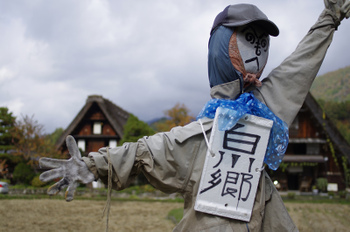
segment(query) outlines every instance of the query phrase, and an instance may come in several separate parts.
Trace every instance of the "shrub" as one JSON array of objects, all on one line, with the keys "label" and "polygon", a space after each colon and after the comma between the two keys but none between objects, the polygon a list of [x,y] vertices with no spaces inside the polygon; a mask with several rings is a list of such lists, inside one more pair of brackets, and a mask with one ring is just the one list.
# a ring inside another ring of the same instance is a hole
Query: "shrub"
[{"label": "shrub", "polygon": [[36,176],[32,179],[31,184],[33,187],[41,187],[45,185],[46,183],[41,181],[39,178],[39,176]]},{"label": "shrub", "polygon": [[317,188],[322,192],[326,192],[327,190],[327,188],[328,182],[326,178],[318,178],[316,181]]},{"label": "shrub", "polygon": [[31,166],[24,163],[19,163],[15,168],[13,174],[13,178],[15,182],[20,183],[27,185],[30,185],[32,180],[33,179],[35,175],[34,171],[31,167]]},{"label": "shrub", "polygon": [[0,179],[1,182],[5,182],[9,184],[11,184],[11,181],[8,179]]},{"label": "shrub", "polygon": [[335,192],[331,191],[329,191],[328,194],[329,197],[333,198],[335,196]]},{"label": "shrub", "polygon": [[345,199],[347,195],[346,191],[342,190],[344,191],[339,191],[338,193],[340,198],[344,198]]},{"label": "shrub", "polygon": [[288,192],[287,196],[289,200],[290,199],[295,199],[295,195],[297,195],[293,192]]}]

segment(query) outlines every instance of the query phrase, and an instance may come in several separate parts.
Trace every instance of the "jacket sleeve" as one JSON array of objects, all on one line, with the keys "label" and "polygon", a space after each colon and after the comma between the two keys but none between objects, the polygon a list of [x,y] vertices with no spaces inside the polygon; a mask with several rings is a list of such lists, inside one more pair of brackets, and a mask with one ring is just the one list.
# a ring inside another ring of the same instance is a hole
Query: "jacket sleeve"
[{"label": "jacket sleeve", "polygon": [[[175,127],[170,132],[162,133],[158,133],[152,136],[145,137],[139,140],[135,143],[126,143],[119,147],[111,149],[102,148],[97,152],[91,152],[88,156],[83,159],[90,169],[95,175],[96,179],[99,178],[106,184],[108,183],[108,155],[109,155],[113,171],[112,180],[113,184],[112,188],[118,190],[126,188],[141,171],[153,186],[162,191],[168,193],[185,191],[191,174],[194,158],[199,151],[199,147],[203,142],[202,131],[198,122],[194,122],[184,127]],[[212,125],[212,120],[210,120],[203,125],[206,130],[210,130]]]},{"label": "jacket sleeve", "polygon": [[264,79],[262,87],[255,90],[254,93],[257,98],[263,102],[279,117],[289,125],[291,124],[302,105],[311,86],[313,81],[317,74],[325,56],[332,39],[336,26],[333,20],[332,13],[328,10],[324,10],[316,23],[309,31],[299,44],[294,52],[287,58]]}]

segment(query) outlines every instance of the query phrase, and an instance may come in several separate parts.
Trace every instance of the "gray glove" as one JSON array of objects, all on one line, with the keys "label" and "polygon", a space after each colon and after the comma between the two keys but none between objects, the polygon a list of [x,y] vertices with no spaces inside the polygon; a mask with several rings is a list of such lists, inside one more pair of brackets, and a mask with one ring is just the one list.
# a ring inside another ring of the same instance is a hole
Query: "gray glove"
[{"label": "gray glove", "polygon": [[88,168],[84,161],[82,161],[80,152],[77,146],[76,142],[73,137],[69,135],[66,138],[66,142],[71,158],[68,160],[64,160],[48,158],[45,157],[40,159],[39,162],[40,167],[52,169],[43,173],[39,177],[41,181],[48,182],[60,177],[64,177],[60,181],[50,187],[47,191],[49,195],[53,195],[57,194],[60,190],[68,186],[65,195],[66,202],[73,200],[75,190],[77,186],[81,183],[86,184],[91,182],[95,179],[94,175]]},{"label": "gray glove", "polygon": [[350,2],[347,0],[324,0],[325,8],[333,12],[334,15],[340,23],[344,18],[349,18],[350,14]]}]

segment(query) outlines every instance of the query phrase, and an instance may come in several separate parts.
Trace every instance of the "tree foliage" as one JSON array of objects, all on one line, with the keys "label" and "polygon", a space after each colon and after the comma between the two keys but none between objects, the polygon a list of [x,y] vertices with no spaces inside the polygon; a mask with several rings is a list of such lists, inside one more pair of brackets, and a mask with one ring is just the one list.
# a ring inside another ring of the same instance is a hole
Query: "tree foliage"
[{"label": "tree foliage", "polygon": [[194,116],[189,115],[189,111],[187,107],[183,104],[177,103],[174,107],[166,111],[165,112],[165,116],[166,115],[168,119],[157,123],[155,125],[157,131],[168,131],[172,128],[176,126],[183,126],[189,123],[194,120]]},{"label": "tree foliage", "polygon": [[346,67],[332,72],[329,72],[316,78],[311,88],[311,92],[313,96],[317,99],[322,99],[325,101],[334,101],[339,102],[350,101],[350,66]]},{"label": "tree foliage", "polygon": [[311,94],[315,97],[326,113],[336,125],[338,129],[350,144],[350,121],[349,117],[350,113],[350,66],[347,67],[331,72],[325,74],[317,77],[314,82],[311,88]]},{"label": "tree foliage", "polygon": [[350,117],[349,119],[350,111],[350,101],[339,102],[331,101],[318,100],[318,102],[324,110],[329,118],[333,121],[339,131],[347,141],[350,145]]},{"label": "tree foliage", "polygon": [[49,144],[50,142],[53,146],[54,145],[56,144],[58,140],[61,136],[63,134],[64,130],[63,128],[56,128],[54,132],[50,134],[46,135],[46,139],[47,139]]},{"label": "tree foliage", "polygon": [[0,178],[6,178],[6,176],[8,173],[8,164],[6,164],[7,160],[3,159],[5,160],[0,160]]},{"label": "tree foliage", "polygon": [[8,108],[4,107],[0,107],[0,153],[8,153],[8,151],[14,148],[12,141],[11,131],[12,131],[15,125],[16,117],[13,116],[11,112],[8,111]]},{"label": "tree foliage", "polygon": [[347,120],[349,119],[350,111],[350,101],[346,101],[340,102],[330,101],[318,100],[318,101],[321,106],[326,112],[329,117],[334,120]]},{"label": "tree foliage", "polygon": [[33,169],[30,165],[23,163],[19,163],[15,168],[14,172],[13,173],[13,178],[15,182],[20,183],[27,185],[30,185],[33,178],[34,178],[35,174],[34,170]]},{"label": "tree foliage", "polygon": [[5,179],[9,178],[10,173],[13,169],[13,161],[12,156],[10,153],[14,148],[12,141],[11,131],[12,131],[15,125],[15,121],[16,119],[8,109],[7,107],[0,107],[0,178],[5,178]]},{"label": "tree foliage", "polygon": [[145,136],[153,135],[155,133],[153,129],[146,123],[140,120],[135,116],[131,113],[130,115],[125,126],[124,127],[124,134],[122,140],[119,142],[122,144],[125,142],[135,142],[140,138],[141,138]]},{"label": "tree foliage", "polygon": [[12,133],[13,142],[15,146],[15,150],[14,155],[19,156],[28,164],[35,167],[39,158],[43,156],[48,157],[57,157],[60,155],[56,150],[54,145],[51,140],[46,138],[46,137],[43,133],[43,125],[39,124],[37,120],[34,119],[34,116],[31,117],[27,116],[23,116],[21,119],[16,121],[14,129]]},{"label": "tree foliage", "polygon": [[[51,157],[59,157],[60,153],[55,150],[55,143],[58,136],[62,133],[63,129],[59,128],[53,133],[49,135],[43,135],[43,129],[44,127],[37,122],[34,117],[24,116],[17,120],[6,107],[0,107],[0,178],[11,179],[22,182],[29,183],[25,177],[20,177],[23,175],[27,175],[26,171],[20,172],[21,168],[29,169],[24,164],[29,166],[34,174],[38,159],[42,156]],[[32,175],[30,175],[28,179],[33,179]]]}]

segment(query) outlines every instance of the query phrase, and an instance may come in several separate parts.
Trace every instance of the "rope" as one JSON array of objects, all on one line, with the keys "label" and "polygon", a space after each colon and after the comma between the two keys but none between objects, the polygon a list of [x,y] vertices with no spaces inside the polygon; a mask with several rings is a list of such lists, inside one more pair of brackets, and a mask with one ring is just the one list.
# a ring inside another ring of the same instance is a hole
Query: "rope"
[{"label": "rope", "polygon": [[107,199],[106,204],[103,211],[102,218],[106,215],[106,232],[108,232],[109,217],[110,211],[111,198],[112,182],[112,176],[113,172],[112,168],[112,164],[109,152],[109,148],[107,146],[107,151],[108,169],[108,188]]},{"label": "rope", "polygon": [[248,72],[244,78],[244,82],[253,84],[254,85],[257,87],[261,87],[262,85],[262,83],[258,78],[256,74],[249,73]]},{"label": "rope", "polygon": [[211,146],[210,145],[204,129],[201,119],[197,120],[199,121],[204,137],[206,144],[210,153],[214,158],[215,154],[211,149]]}]

